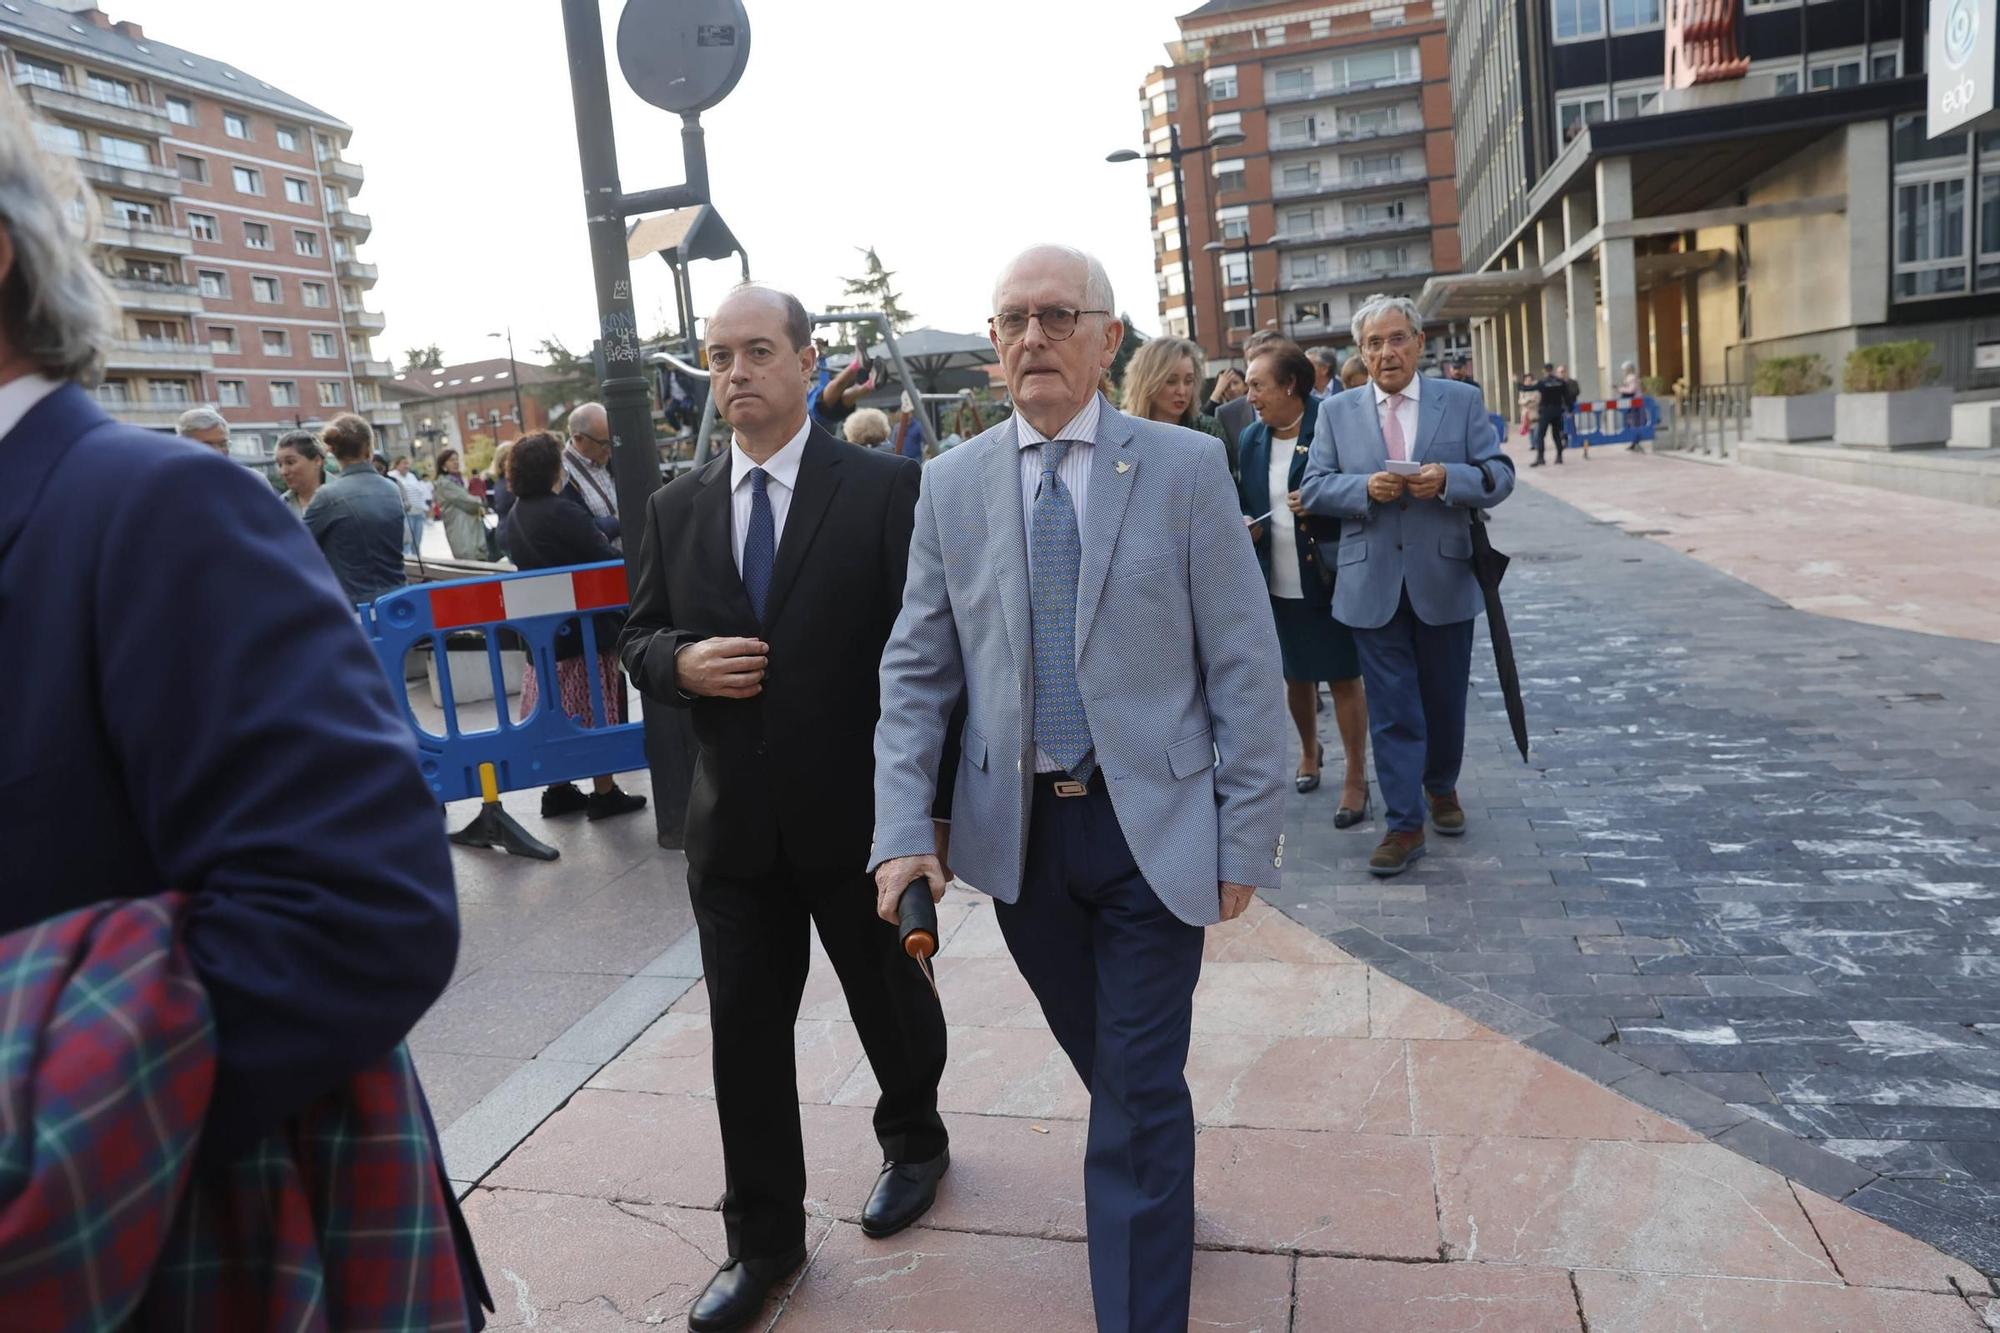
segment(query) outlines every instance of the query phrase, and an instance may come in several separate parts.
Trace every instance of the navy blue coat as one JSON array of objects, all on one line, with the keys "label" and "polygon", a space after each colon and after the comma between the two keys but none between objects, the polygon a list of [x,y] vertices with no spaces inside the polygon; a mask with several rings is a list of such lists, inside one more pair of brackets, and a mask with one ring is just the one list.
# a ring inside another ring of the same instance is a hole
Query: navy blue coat
[{"label": "navy blue coat", "polygon": [[[1239,499],[1245,515],[1253,518],[1272,510],[1269,481],[1271,429],[1255,416],[1241,434],[1237,450]],[[1315,542],[1325,543],[1330,557],[1340,536],[1339,520],[1318,515],[1295,516],[1294,535],[1301,586],[1306,604],[1318,610],[1330,607],[1332,594],[1321,576]],[[1300,435],[1288,470],[1288,489],[1299,490],[1308,460],[1309,431],[1323,401],[1319,395],[1309,395]],[[1270,522],[1263,522],[1253,545],[1268,582],[1273,555]]]},{"label": "navy blue coat", "polygon": [[112,422],[80,387],[65,384],[38,403],[0,443],[0,639],[7,666],[0,698],[0,933],[92,903],[177,889],[193,896],[185,943],[212,1002],[220,1059],[203,1152],[231,1155],[398,1043],[449,983],[459,942],[455,887],[438,808],[419,774],[413,742],[353,612],[305,528],[260,477],[203,446]]}]

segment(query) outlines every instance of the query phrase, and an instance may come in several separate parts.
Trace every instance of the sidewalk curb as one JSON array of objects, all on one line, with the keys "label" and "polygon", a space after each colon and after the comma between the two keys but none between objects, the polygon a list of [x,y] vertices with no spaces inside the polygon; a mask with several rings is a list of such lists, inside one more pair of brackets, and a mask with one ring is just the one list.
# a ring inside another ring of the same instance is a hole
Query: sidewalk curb
[{"label": "sidewalk curb", "polygon": [[447,1174],[460,1200],[587,1082],[692,988],[702,975],[697,931],[691,929],[447,1126],[439,1134]]}]

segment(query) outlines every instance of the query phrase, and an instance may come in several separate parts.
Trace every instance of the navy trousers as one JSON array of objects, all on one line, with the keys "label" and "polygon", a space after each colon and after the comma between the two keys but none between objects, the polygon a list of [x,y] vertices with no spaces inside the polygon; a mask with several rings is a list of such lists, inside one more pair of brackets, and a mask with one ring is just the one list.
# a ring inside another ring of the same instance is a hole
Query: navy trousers
[{"label": "navy trousers", "polygon": [[1462,765],[1473,620],[1431,626],[1416,616],[1405,590],[1395,616],[1379,629],[1354,629],[1366,693],[1377,780],[1383,796],[1388,831],[1417,831],[1423,829],[1426,811],[1422,793],[1445,794],[1455,790]]},{"label": "navy trousers", "polygon": [[1096,1324],[1101,1333],[1179,1333],[1187,1327],[1193,1257],[1195,1125],[1184,1072],[1190,1044],[1193,993],[1200,973],[1204,932],[1177,919],[1150,889],[1134,861],[1100,775],[1086,797],[1059,797],[1038,781],[1034,794],[1022,891],[1017,903],[994,905],[999,925],[1055,1036],[1092,1095],[1084,1175],[1089,1263]]}]

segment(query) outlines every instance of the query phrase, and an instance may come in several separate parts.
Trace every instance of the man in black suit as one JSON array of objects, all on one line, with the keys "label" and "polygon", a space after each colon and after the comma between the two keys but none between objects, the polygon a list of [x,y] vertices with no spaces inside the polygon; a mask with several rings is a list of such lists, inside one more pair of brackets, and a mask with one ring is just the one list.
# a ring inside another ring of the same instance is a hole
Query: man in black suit
[{"label": "man in black suit", "polygon": [[691,1330],[737,1329],[757,1317],[769,1289],[803,1262],[805,1173],[794,1068],[794,1026],[809,964],[808,920],[817,928],[882,1091],[874,1121],[886,1162],[861,1217],[866,1234],[886,1237],[909,1225],[930,1206],[949,1158],[936,1095],[945,1060],[944,1022],[935,993],[899,947],[896,927],[876,917],[868,864],[873,822],[873,744],[882,650],[900,610],[920,472],[916,461],[842,444],[808,419],[805,395],[817,361],[804,308],[790,294],[748,286],[729,296],[709,321],[707,346],[717,407],[735,431],[728,453],[655,493],[648,506],[621,660],[648,697],[692,710],[699,753],[684,845],[711,1009],[715,1087],[727,1178],[722,1208],[730,1257],[689,1312]]},{"label": "man in black suit", "polygon": [[1535,458],[1530,466],[1539,467],[1545,464],[1545,439],[1553,430],[1556,447],[1556,463],[1561,465],[1566,445],[1564,416],[1574,400],[1570,396],[1570,383],[1560,376],[1552,363],[1544,363],[1543,377],[1532,385],[1538,396],[1538,415],[1534,441]]}]

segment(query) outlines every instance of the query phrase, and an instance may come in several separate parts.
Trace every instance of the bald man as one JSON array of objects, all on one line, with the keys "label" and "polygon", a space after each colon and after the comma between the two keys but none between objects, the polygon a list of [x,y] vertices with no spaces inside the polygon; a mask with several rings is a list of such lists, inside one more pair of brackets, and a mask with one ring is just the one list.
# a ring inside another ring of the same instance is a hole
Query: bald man
[{"label": "bald man", "polygon": [[563,455],[564,482],[560,494],[585,508],[615,549],[622,549],[615,479],[611,473],[612,439],[606,409],[597,402],[586,402],[571,410],[568,420],[568,442]]}]

